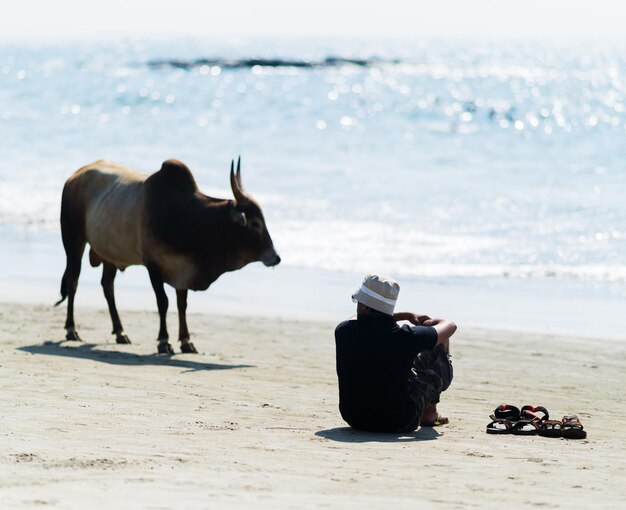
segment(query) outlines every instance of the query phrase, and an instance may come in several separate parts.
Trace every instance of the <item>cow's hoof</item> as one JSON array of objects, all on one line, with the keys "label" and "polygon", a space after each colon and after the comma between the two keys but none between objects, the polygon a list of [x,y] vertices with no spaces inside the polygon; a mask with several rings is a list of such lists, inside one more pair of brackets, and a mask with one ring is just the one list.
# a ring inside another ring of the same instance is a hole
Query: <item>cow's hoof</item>
[{"label": "cow's hoof", "polygon": [[131,342],[127,335],[123,334],[120,334],[116,335],[116,343],[119,344],[131,344]]},{"label": "cow's hoof", "polygon": [[174,351],[172,347],[169,343],[165,342],[163,343],[159,343],[158,346],[158,353],[160,354],[173,355]]},{"label": "cow's hoof", "polygon": [[193,343],[191,342],[181,343],[181,352],[184,353],[198,353]]},{"label": "cow's hoof", "polygon": [[82,341],[82,339],[81,339],[76,331],[68,331],[66,335],[66,340],[73,341]]}]

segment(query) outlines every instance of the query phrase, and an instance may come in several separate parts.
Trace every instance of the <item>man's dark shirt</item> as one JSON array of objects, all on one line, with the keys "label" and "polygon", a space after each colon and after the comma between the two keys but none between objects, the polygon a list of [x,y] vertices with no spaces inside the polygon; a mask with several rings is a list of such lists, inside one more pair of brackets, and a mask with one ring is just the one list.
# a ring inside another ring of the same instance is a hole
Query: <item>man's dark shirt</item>
[{"label": "man's dark shirt", "polygon": [[352,427],[365,430],[395,432],[407,425],[414,418],[417,411],[414,402],[410,399],[408,394],[410,371],[413,361],[420,352],[434,347],[437,340],[437,332],[433,327],[404,325],[400,327],[391,316],[383,314],[360,314],[356,320],[345,321],[339,324],[335,330],[336,352],[336,366],[339,383],[339,406],[342,417]]}]

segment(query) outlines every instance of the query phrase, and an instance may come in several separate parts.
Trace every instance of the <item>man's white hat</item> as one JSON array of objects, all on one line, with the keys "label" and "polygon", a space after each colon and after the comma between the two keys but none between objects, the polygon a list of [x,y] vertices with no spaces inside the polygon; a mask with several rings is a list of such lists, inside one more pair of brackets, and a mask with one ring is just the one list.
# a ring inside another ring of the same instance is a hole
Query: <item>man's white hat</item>
[{"label": "man's white hat", "polygon": [[398,283],[392,279],[381,275],[371,274],[364,278],[363,282],[360,287],[352,296],[353,301],[361,303],[373,309],[388,315],[393,315],[400,288]]}]

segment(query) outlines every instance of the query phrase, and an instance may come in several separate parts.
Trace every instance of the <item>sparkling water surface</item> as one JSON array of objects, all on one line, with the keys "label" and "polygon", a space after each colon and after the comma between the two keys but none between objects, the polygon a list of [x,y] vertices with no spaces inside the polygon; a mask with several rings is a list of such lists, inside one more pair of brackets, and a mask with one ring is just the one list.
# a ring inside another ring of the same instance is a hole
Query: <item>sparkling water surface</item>
[{"label": "sparkling water surface", "polygon": [[[151,173],[166,159],[173,157],[188,163],[205,193],[229,198],[228,172],[231,158],[242,155],[244,187],[261,202],[272,235],[286,267],[352,272],[382,271],[401,278],[469,279],[490,282],[522,280],[568,282],[626,296],[626,64],[622,52],[608,47],[545,47],[529,44],[475,45],[433,42],[419,44],[324,41],[216,41],[178,40],[0,46],[0,222],[3,231],[45,232],[41,239],[57,239],[61,185],[80,166],[105,157]],[[217,65],[151,66],[149,62],[173,60],[263,58],[318,60],[335,56],[379,59],[366,66],[346,65],[304,68],[259,66],[236,68]]]}]

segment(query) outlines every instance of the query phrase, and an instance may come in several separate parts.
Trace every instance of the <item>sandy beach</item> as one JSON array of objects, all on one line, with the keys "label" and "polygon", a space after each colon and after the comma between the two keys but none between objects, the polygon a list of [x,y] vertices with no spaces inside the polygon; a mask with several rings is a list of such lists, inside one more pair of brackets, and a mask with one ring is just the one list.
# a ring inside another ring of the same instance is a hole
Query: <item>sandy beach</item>
[{"label": "sandy beach", "polygon": [[[116,2],[64,0],[4,3],[0,23],[0,383],[0,510],[399,509],[626,508],[626,208],[626,114],[625,3],[600,1],[581,9],[564,0],[526,2],[512,10],[500,2],[253,2]],[[402,435],[366,433],[349,428],[339,414],[334,327],[356,311],[351,297],[369,272],[392,277],[402,285],[395,309],[453,320],[459,327],[451,342],[455,377],[439,408],[451,423]],[[545,406],[553,419],[578,414],[588,434],[586,440],[485,434],[490,415],[502,404]],[[90,248],[83,252],[75,315],[81,342],[65,341],[66,302],[55,308],[67,262],[75,269],[84,233]],[[115,298],[130,345],[115,345],[101,282],[100,258],[116,263]],[[151,280],[167,279],[168,325],[175,356],[157,356],[158,312]],[[189,293],[188,324],[198,354],[179,354],[176,293],[171,286],[207,289]],[[166,163],[166,171],[149,180],[121,171],[117,180],[110,171],[120,165],[152,176],[171,158],[185,164]],[[78,169],[100,160],[88,178],[70,178]]]},{"label": "sandy beach", "polygon": [[[65,307],[4,303],[0,305],[1,436],[0,503],[1,508],[360,508],[470,508],[523,507],[568,508],[617,508],[625,499],[626,408],[623,388],[626,365],[626,344],[622,341],[460,327],[452,342],[455,379],[440,407],[451,419],[449,425],[400,437],[359,432],[347,428],[338,415],[332,322],[190,315],[189,323],[199,355],[155,356],[156,312],[120,311],[133,345],[112,344],[108,313],[103,309],[78,308],[77,321],[84,343],[62,341]],[[483,432],[494,407],[500,403],[546,405],[554,418],[576,412],[588,431],[588,440],[576,441],[538,437],[492,436]],[[170,314],[170,327],[175,326],[175,314]]]}]

